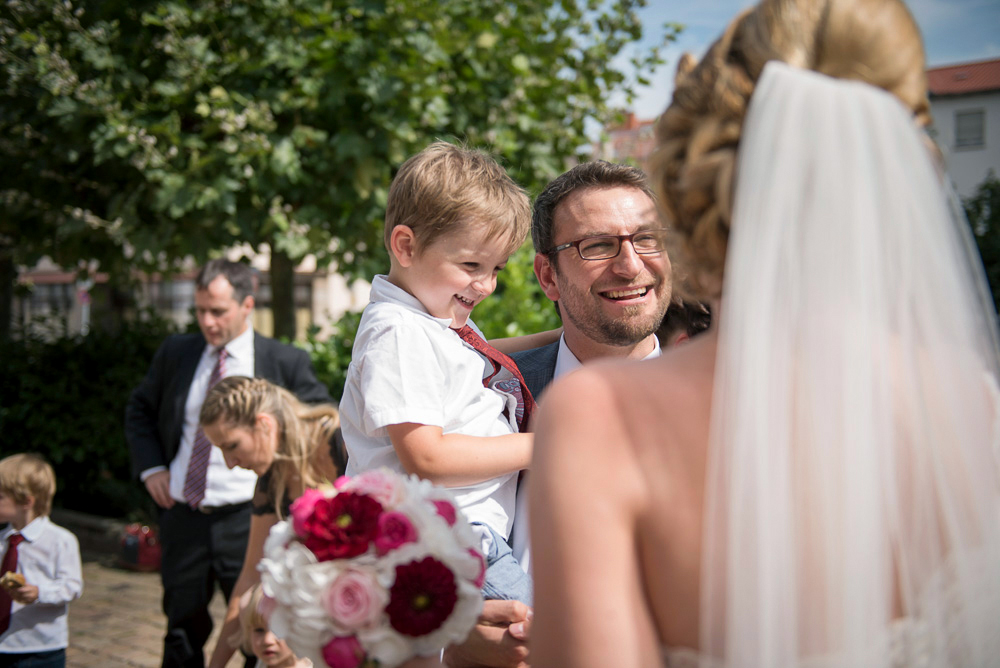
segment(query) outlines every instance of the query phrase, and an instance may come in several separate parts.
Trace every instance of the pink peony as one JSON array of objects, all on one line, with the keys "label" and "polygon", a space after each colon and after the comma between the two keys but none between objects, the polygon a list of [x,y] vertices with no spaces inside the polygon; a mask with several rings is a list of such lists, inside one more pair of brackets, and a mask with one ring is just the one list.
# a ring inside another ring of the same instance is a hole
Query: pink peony
[{"label": "pink peony", "polygon": [[334,621],[345,628],[353,630],[361,628],[376,622],[387,600],[384,591],[370,574],[363,571],[348,569],[337,577],[323,595],[322,604],[324,608]]},{"label": "pink peony", "polygon": [[306,522],[312,514],[318,501],[325,499],[325,494],[319,490],[313,489],[306,489],[300,497],[291,503],[290,510],[292,517],[292,524],[295,532],[299,537],[303,537],[307,536]]},{"label": "pink peony", "polygon": [[322,648],[323,661],[331,668],[356,668],[361,665],[366,653],[355,636],[347,636],[334,638]]},{"label": "pink peony", "polygon": [[382,514],[378,520],[378,532],[374,541],[376,552],[380,557],[405,544],[414,542],[418,540],[418,534],[409,517],[404,513],[396,511],[389,511]]},{"label": "pink peony", "polygon": [[402,495],[402,490],[399,479],[395,474],[386,469],[374,469],[361,474],[353,479],[352,490],[372,497],[384,506],[391,507],[398,505]]},{"label": "pink peony", "polygon": [[443,499],[434,499],[432,501],[437,511],[438,515],[445,519],[449,526],[454,526],[457,518],[456,509],[452,503]]}]

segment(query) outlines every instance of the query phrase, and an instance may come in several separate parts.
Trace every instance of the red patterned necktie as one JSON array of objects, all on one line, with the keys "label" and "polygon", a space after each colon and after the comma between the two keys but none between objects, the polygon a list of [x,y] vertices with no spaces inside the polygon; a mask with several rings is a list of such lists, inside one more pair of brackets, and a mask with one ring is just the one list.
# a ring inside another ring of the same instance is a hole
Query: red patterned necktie
[{"label": "red patterned necktie", "polygon": [[530,417],[535,407],[535,403],[528,387],[525,382],[521,373],[514,362],[510,357],[491,346],[469,326],[467,325],[454,331],[467,343],[492,362],[494,372],[483,379],[484,386],[491,387],[490,383],[503,367],[514,377],[510,381],[502,380],[495,384],[494,388],[516,396],[518,405],[516,415],[519,432],[526,432]]},{"label": "red patterned necktie", "polygon": [[[8,539],[8,546],[0,567],[0,576],[9,572],[16,572],[18,557],[18,545],[24,541],[24,537],[18,533],[13,533]],[[9,627],[10,623],[12,603],[12,599],[5,587],[0,587],[0,634],[6,632]]]},{"label": "red patterned necktie", "polygon": [[[204,498],[206,487],[206,476],[212,445],[199,425],[196,433],[191,456],[186,473],[183,493],[186,500],[192,508],[197,508]],[[223,348],[216,352],[218,357],[212,372],[206,392],[222,379],[225,374],[225,363],[227,356],[227,351]]]}]

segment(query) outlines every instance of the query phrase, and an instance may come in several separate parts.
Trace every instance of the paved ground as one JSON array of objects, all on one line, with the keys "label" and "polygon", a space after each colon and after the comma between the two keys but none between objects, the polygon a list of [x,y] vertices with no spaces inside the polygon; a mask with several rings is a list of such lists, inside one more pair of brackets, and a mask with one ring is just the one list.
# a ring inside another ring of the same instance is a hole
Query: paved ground
[{"label": "paved ground", "polygon": [[[82,549],[84,590],[82,597],[70,604],[69,619],[70,638],[66,664],[72,668],[159,668],[166,622],[161,610],[162,589],[158,573],[140,573],[117,568],[117,542],[122,523],[90,517],[64,511],[55,511],[53,520],[73,531],[80,540]],[[208,644],[209,649],[213,648],[224,611],[224,600],[218,592],[212,604],[212,613],[216,623],[216,630]],[[240,668],[244,663],[234,657],[226,668]]]},{"label": "paved ground", "polygon": [[[67,653],[67,665],[74,668],[159,668],[161,659],[162,640],[165,629],[165,618],[160,609],[162,590],[158,573],[140,573],[128,571],[114,566],[114,556],[85,553],[83,566],[84,592],[82,597],[71,604],[69,613],[70,643]],[[224,611],[222,595],[218,593],[213,603],[213,616],[216,620],[216,632]],[[228,665],[232,668],[242,666],[242,662],[234,658]],[[209,647],[214,646],[216,633],[210,641]]]}]

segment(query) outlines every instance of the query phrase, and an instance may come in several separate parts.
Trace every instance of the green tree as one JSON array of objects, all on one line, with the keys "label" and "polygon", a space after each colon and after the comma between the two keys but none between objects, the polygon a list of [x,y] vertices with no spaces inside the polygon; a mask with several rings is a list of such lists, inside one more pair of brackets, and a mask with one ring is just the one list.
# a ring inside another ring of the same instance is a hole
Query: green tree
[{"label": "green tree", "polygon": [[996,308],[1000,310],[1000,180],[991,168],[986,177],[972,196],[962,201],[981,256]]},{"label": "green tree", "polygon": [[[309,252],[349,274],[366,276],[385,268],[380,226],[390,179],[403,160],[435,138],[455,138],[499,153],[514,178],[535,191],[586,145],[586,124],[608,122],[612,112],[606,102],[614,89],[627,93],[661,60],[657,48],[624,59],[626,47],[641,37],[642,27],[634,11],[646,0],[262,0],[244,3],[227,0],[67,0],[60,2],[7,1],[0,10],[0,272],[47,254],[66,266],[95,257],[103,270],[122,276],[129,267],[168,272],[186,255],[200,260],[237,241],[271,249],[276,333],[294,337],[291,276],[294,263]],[[677,25],[663,27],[661,46],[676,37]],[[642,74],[630,81],[623,72],[626,63]]]}]

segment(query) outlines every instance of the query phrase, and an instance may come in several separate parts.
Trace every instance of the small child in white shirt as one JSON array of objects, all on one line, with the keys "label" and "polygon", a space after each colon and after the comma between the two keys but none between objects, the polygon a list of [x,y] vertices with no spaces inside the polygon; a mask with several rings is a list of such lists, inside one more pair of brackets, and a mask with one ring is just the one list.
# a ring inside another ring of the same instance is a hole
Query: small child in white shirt
[{"label": "small child in white shirt", "polygon": [[264,595],[261,585],[257,584],[244,595],[245,601],[241,601],[242,607],[240,614],[241,632],[241,647],[246,653],[251,653],[257,657],[256,668],[313,668],[313,662],[307,658],[298,658],[283,639],[279,638],[270,630],[268,604],[269,599]]},{"label": "small child in white shirt", "polygon": [[82,593],[82,571],[78,541],[72,533],[52,523],[48,516],[56,487],[53,468],[38,455],[21,453],[0,459],[0,521],[9,524],[0,534],[0,580],[4,583],[0,592],[0,665],[16,667],[23,666],[58,668],[65,666],[65,651],[68,646],[68,604]]},{"label": "small child in white shirt", "polygon": [[482,538],[488,566],[483,591],[486,598],[531,601],[531,581],[514,559],[507,542],[513,518],[518,472],[531,464],[532,434],[518,432],[519,398],[531,404],[530,392],[508,376],[504,382],[486,388],[483,382],[495,373],[493,365],[455,332],[467,324],[478,336],[482,335],[469,318],[472,308],[495,290],[497,274],[528,234],[531,208],[527,196],[489,155],[438,142],[405,162],[393,181],[387,201],[385,239],[391,262],[389,276],[376,276],[355,340],[344,393],[340,404],[342,429],[348,453],[348,476],[383,466],[450,487],[464,513]]}]

